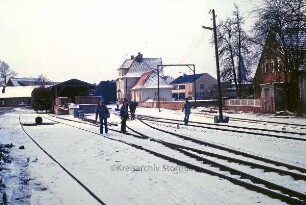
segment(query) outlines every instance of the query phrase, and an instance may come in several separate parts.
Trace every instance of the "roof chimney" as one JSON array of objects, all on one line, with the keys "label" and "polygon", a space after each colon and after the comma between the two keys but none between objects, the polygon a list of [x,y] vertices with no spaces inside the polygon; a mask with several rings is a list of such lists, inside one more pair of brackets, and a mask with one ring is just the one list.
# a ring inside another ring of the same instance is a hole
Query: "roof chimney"
[{"label": "roof chimney", "polygon": [[142,54],[139,52],[138,51],[137,60],[139,62],[141,62],[143,58],[143,54]]}]

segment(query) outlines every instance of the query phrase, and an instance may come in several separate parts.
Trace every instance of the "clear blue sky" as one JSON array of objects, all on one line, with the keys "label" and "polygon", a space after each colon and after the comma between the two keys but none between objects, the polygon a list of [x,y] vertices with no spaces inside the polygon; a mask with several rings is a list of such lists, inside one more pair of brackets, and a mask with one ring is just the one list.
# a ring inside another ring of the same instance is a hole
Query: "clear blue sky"
[{"label": "clear blue sky", "polygon": [[[251,25],[252,18],[247,15],[258,1],[244,0],[122,0],[0,0],[0,60],[6,61],[10,65],[11,69],[17,72],[19,77],[35,77],[42,74],[55,81],[62,81],[75,78],[93,83],[118,78],[117,69],[125,59],[140,52],[146,57],[161,57],[164,64],[188,63],[195,64],[197,73],[207,72],[216,77],[215,66],[214,49],[210,42],[212,31],[201,29],[201,25],[212,26],[212,20],[208,10],[215,9],[217,16],[217,21],[231,16],[235,2],[239,7],[242,13],[247,17],[247,24]],[[182,69],[176,69],[175,73],[189,71]]]}]

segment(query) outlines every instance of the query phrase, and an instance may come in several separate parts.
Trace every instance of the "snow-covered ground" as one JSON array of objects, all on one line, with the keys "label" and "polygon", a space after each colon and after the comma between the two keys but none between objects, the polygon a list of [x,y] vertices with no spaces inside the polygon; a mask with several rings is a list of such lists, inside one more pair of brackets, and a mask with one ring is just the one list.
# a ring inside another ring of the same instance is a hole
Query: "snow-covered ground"
[{"label": "snow-covered ground", "polygon": [[[157,157],[149,153],[111,139],[123,140],[143,147],[150,150],[208,169],[215,169],[173,150],[167,149],[162,145],[148,140],[139,139],[110,130],[108,138],[98,135],[99,128],[95,126],[66,121],[44,114],[40,114],[45,124],[37,126],[28,126],[35,123],[36,113],[30,110],[18,109],[0,116],[0,144],[14,144],[9,153],[13,162],[5,164],[9,171],[2,171],[0,175],[4,180],[6,188],[2,189],[8,196],[8,201],[13,204],[100,204],[95,199],[37,146],[23,131],[19,123],[19,117],[24,126],[25,131],[46,151],[106,204],[217,204],[285,204],[285,203],[256,192],[248,190],[218,177],[194,171]],[[234,149],[301,167],[306,168],[306,157],[305,142],[261,136],[182,126],[178,129],[174,126],[167,126],[161,123],[150,122],[152,126],[159,127],[188,136]],[[305,194],[306,190],[306,183],[302,181],[295,181],[291,177],[281,176],[274,173],[264,173],[258,169],[245,168],[243,171]],[[209,151],[212,149],[203,146],[194,144],[154,130],[136,120],[126,122],[130,127],[153,138]],[[146,115],[176,119],[183,119],[183,113],[179,111],[163,110],[143,108],[137,108],[136,113]],[[232,114],[236,117],[284,122],[289,122],[289,120],[270,116],[257,116],[253,114]],[[205,115],[198,111],[194,111],[189,120],[213,123],[212,116]],[[267,126],[272,129],[293,130],[306,134],[306,130],[298,127],[274,124]],[[264,127],[263,123],[256,125],[245,122],[230,121],[229,125]],[[119,117],[113,113],[109,121],[116,125],[120,122]],[[290,123],[305,124],[305,119],[290,118]],[[231,166],[236,166],[219,159],[219,162]],[[110,126],[111,129],[120,130],[120,126]],[[70,119],[77,120],[71,116],[60,116]],[[85,117],[94,119],[94,115],[88,115]],[[18,149],[22,144],[25,149]],[[63,122],[73,127],[58,122]]]}]

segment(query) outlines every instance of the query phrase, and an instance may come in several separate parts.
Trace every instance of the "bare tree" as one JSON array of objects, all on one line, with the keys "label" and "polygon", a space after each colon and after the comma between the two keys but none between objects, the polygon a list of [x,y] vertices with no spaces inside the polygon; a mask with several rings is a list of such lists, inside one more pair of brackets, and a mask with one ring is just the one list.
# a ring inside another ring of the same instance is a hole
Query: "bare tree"
[{"label": "bare tree", "polygon": [[5,91],[7,80],[11,77],[15,76],[17,73],[11,70],[9,65],[4,61],[1,61],[0,59],[0,74],[1,80],[0,80],[2,89],[2,93],[6,92]]},{"label": "bare tree", "polygon": [[228,18],[224,21],[220,21],[217,27],[218,39],[219,56],[221,61],[221,76],[222,80],[230,81],[235,83],[236,91],[238,96],[241,97],[242,95],[242,87],[243,81],[247,81],[248,76],[251,73],[249,64],[251,64],[251,60],[247,57],[251,54],[250,49],[253,43],[250,39],[246,32],[243,28],[244,20],[240,14],[238,6],[234,5],[235,9],[233,12],[233,18]]},{"label": "bare tree", "polygon": [[222,80],[227,81],[231,81],[233,80],[235,84],[237,95],[238,93],[238,88],[236,71],[235,56],[236,56],[233,43],[233,23],[231,19],[227,19],[225,22],[221,21],[217,28],[218,38],[217,37],[219,51],[219,55],[221,59],[221,76]]},{"label": "bare tree", "polygon": [[46,75],[42,74],[40,74],[37,79],[36,81],[37,83],[38,84],[42,87],[44,87],[46,82],[50,82],[50,81]]},{"label": "bare tree", "polygon": [[278,47],[265,45],[265,47],[269,52],[282,59],[284,65],[280,71],[284,77],[284,90],[287,108],[292,111],[298,111],[300,106],[299,97],[299,67],[306,59],[306,0],[264,0],[262,8],[257,9],[258,19],[254,27],[255,38],[253,40],[263,47],[265,39],[269,34],[274,36],[280,45]]}]

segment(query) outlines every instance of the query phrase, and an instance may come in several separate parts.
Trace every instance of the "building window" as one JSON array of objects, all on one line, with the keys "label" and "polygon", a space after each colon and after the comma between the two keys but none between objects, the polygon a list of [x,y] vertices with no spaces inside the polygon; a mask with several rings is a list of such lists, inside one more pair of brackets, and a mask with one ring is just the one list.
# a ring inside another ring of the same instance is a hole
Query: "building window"
[{"label": "building window", "polygon": [[177,100],[178,98],[178,94],[177,93],[173,93],[172,96],[173,99]]},{"label": "building window", "polygon": [[204,93],[196,93],[196,98],[199,99],[204,99]]},{"label": "building window", "polygon": [[278,57],[277,60],[277,69],[279,73],[281,69],[281,58]]},{"label": "building window", "polygon": [[185,89],[185,85],[179,85],[179,89]]},{"label": "building window", "polygon": [[178,95],[179,99],[185,99],[185,93],[179,93],[179,97]]},{"label": "building window", "polygon": [[265,69],[264,73],[268,72],[269,70],[269,62],[267,60],[265,63]]},{"label": "building window", "polygon": [[200,89],[204,89],[204,84],[200,84]]},{"label": "building window", "polygon": [[274,60],[271,60],[271,72],[274,73],[275,71],[275,65]]},{"label": "building window", "polygon": [[178,90],[178,85],[174,85],[173,88],[173,90]]}]

